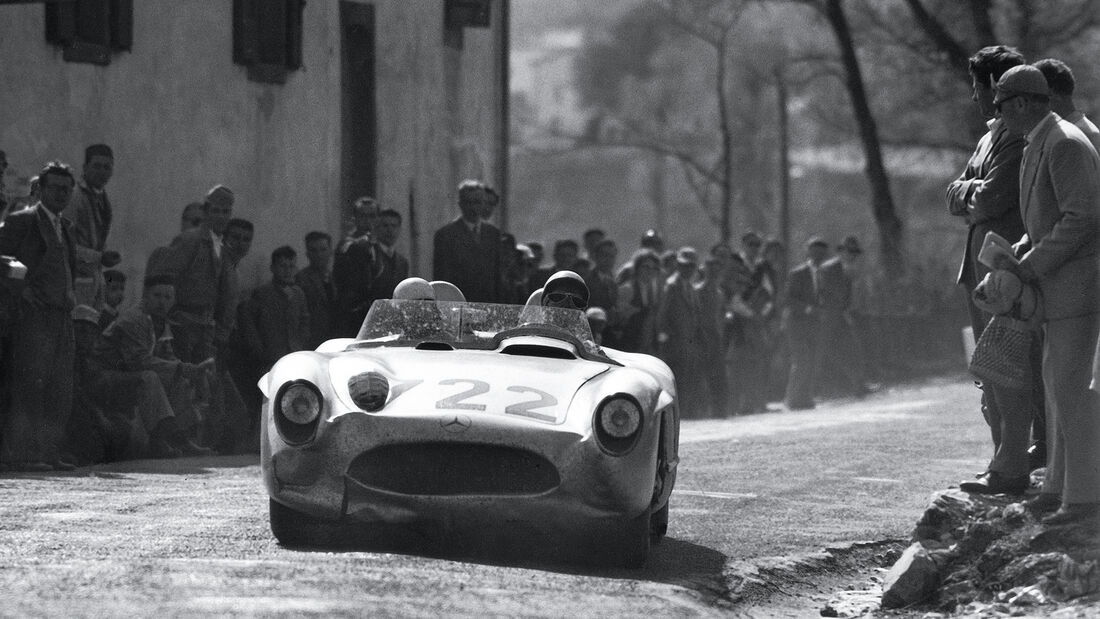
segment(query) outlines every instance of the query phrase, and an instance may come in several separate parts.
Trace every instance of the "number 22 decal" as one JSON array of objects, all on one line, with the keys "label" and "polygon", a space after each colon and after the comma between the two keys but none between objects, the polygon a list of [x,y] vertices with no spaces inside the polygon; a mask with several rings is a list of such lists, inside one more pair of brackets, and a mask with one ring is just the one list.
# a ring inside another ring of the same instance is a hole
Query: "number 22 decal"
[{"label": "number 22 decal", "polygon": [[[505,409],[505,414],[523,416],[547,422],[556,422],[556,416],[535,412],[535,409],[557,406],[558,400],[551,394],[528,386],[508,386],[507,391],[515,393],[524,393],[536,395],[538,399],[528,400],[508,405]],[[470,403],[465,400],[490,392],[490,384],[484,381],[472,379],[443,379],[439,384],[445,386],[461,384],[471,385],[468,389],[439,400],[435,404],[436,409],[451,409],[484,411],[488,407],[484,404]]]}]

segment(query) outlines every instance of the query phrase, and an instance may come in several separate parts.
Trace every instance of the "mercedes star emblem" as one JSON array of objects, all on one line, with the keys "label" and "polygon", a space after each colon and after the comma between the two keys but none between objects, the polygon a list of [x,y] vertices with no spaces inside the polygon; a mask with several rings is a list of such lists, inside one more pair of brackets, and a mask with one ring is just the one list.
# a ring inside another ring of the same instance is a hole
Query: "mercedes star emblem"
[{"label": "mercedes star emblem", "polygon": [[466,431],[471,425],[471,419],[464,415],[455,415],[453,416],[444,417],[440,419],[440,426],[446,431],[452,433],[460,433]]}]

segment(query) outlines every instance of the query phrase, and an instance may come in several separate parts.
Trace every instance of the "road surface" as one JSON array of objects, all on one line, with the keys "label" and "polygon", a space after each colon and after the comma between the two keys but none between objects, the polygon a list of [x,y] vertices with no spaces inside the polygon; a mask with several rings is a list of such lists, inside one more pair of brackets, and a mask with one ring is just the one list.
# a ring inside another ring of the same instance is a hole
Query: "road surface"
[{"label": "road surface", "polygon": [[[514,616],[715,616],[747,612],[768,617],[768,604],[814,609],[842,579],[864,577],[874,568],[864,556],[861,570],[814,569],[812,556],[826,546],[906,538],[930,494],[982,469],[988,454],[986,431],[977,408],[978,394],[972,384],[960,378],[887,391],[862,400],[831,402],[812,410],[683,422],[681,471],[672,504],[668,535],[642,570],[605,569],[484,557],[429,557],[390,552],[326,552],[290,550],[277,545],[267,527],[267,498],[259,476],[258,458],[246,456],[113,463],[61,474],[0,474],[0,616],[207,616],[216,615],[437,616],[441,615]],[[790,557],[808,557],[811,562],[789,570]]]}]

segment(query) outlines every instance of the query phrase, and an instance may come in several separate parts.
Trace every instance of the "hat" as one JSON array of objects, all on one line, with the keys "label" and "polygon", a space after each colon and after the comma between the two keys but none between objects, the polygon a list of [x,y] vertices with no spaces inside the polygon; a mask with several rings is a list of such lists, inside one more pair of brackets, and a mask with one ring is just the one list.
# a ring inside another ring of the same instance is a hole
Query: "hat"
[{"label": "hat", "polygon": [[828,247],[829,245],[822,237],[818,236],[812,236],[806,243],[807,248],[815,246],[819,246]]},{"label": "hat", "polygon": [[1046,96],[1050,96],[1050,90],[1046,79],[1041,70],[1031,65],[1024,65],[1013,66],[1003,74],[996,84],[995,89],[994,103],[997,104],[1019,95],[1030,94]]},{"label": "hat", "polygon": [[466,300],[463,294],[459,288],[450,282],[440,280],[436,280],[429,283],[434,292],[436,301],[455,302],[465,302]]},{"label": "hat", "polygon": [[232,191],[223,185],[219,184],[211,188],[207,193],[205,197],[205,202],[209,204],[214,204],[226,206],[232,206],[234,202],[234,195]]},{"label": "hat", "polygon": [[858,238],[853,235],[851,235],[844,238],[843,242],[836,249],[843,251],[848,251],[855,254],[861,254],[862,250],[860,246]]},{"label": "hat", "polygon": [[435,293],[433,288],[428,281],[418,277],[411,277],[403,280],[396,285],[392,298],[396,300],[435,300]]},{"label": "hat", "polygon": [[689,264],[698,265],[698,258],[696,250],[691,247],[681,247],[676,253],[676,261],[680,264]]}]

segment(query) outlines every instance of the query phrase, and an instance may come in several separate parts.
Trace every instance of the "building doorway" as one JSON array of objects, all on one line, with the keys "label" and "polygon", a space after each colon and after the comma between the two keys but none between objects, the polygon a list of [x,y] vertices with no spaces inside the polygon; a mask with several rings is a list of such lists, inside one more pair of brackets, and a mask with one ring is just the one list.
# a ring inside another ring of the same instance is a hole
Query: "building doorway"
[{"label": "building doorway", "polygon": [[342,94],[341,117],[342,150],[341,159],[341,213],[350,217],[350,205],[357,197],[376,194],[377,142],[375,83],[375,21],[374,6],[345,0],[340,2],[341,44],[341,84]]}]

